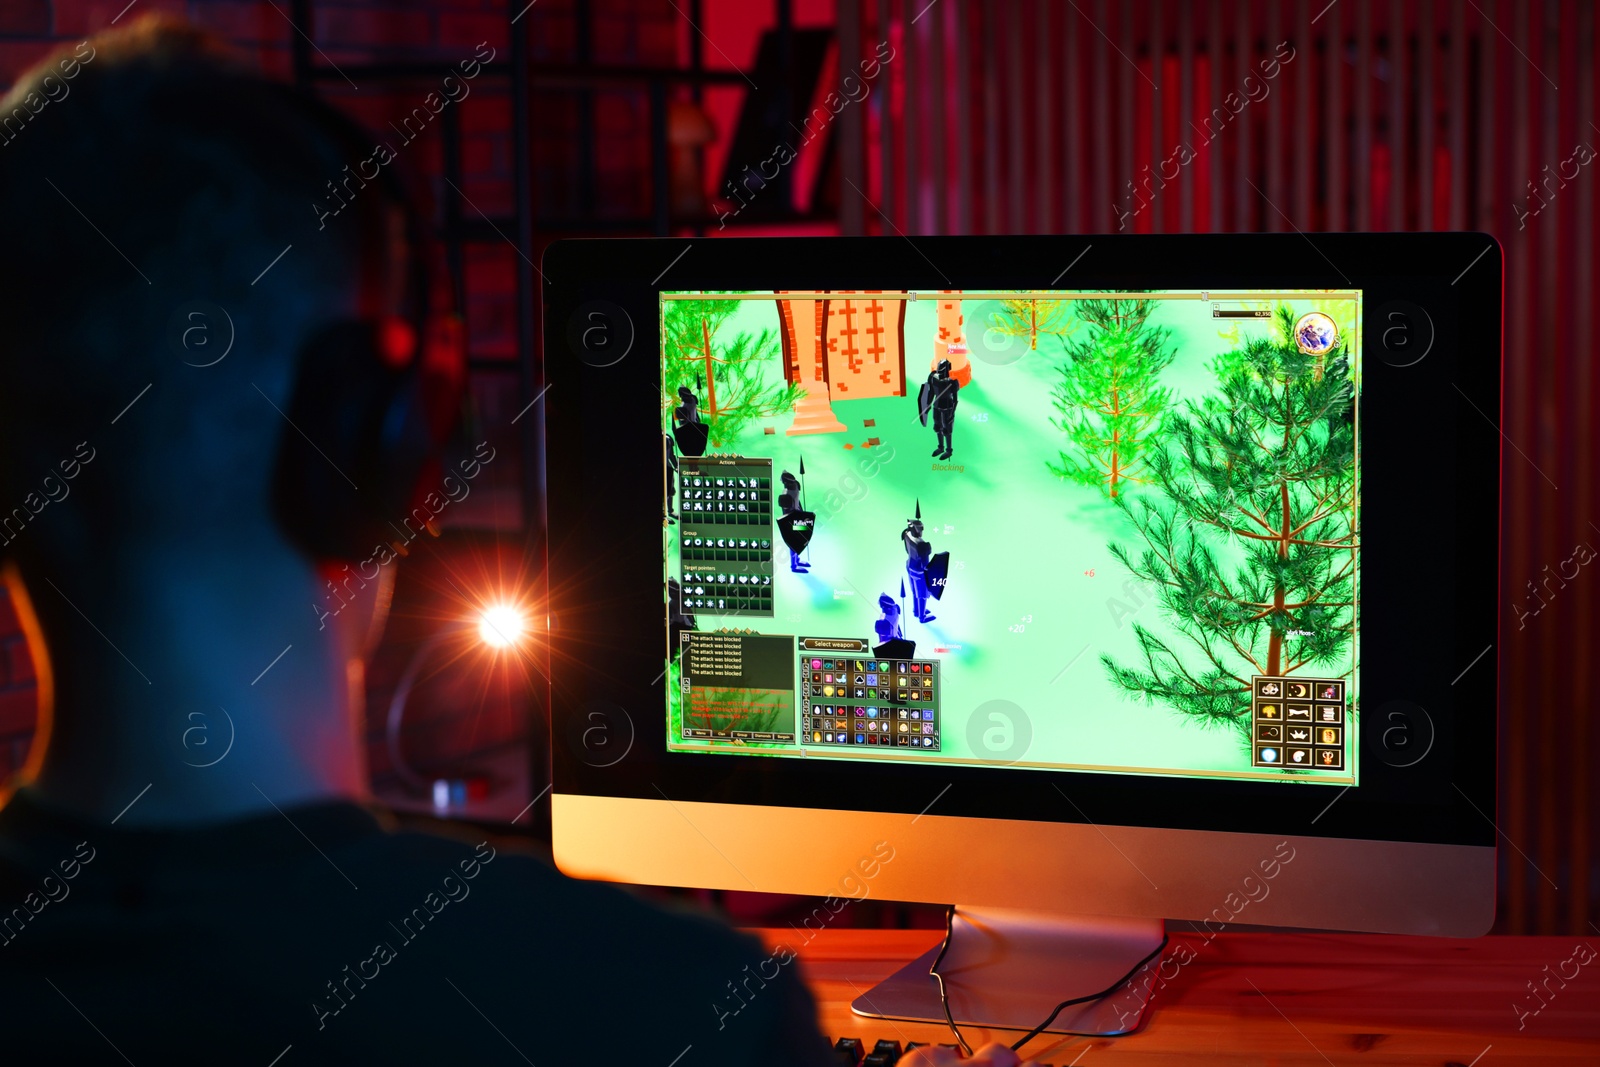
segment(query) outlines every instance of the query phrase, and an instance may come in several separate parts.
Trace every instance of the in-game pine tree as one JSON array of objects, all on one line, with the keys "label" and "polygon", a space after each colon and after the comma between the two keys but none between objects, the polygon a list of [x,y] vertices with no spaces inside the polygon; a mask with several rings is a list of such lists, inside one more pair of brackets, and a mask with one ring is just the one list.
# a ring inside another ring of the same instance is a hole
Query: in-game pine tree
[{"label": "in-game pine tree", "polygon": [[1067,354],[1051,397],[1059,415],[1051,422],[1064,433],[1068,447],[1060,452],[1060,463],[1046,463],[1054,474],[1082,484],[1101,487],[1111,498],[1119,498],[1127,481],[1142,481],[1151,437],[1170,399],[1170,391],[1160,385],[1161,374],[1175,356],[1168,329],[1149,325],[1148,319],[1156,304],[1151,299],[1123,298],[1078,301],[1076,309],[1080,320],[1088,325],[1087,335],[1072,343],[1061,340]]},{"label": "in-game pine tree", "polygon": [[1355,610],[1355,574],[1359,527],[1350,360],[1343,341],[1322,356],[1303,353],[1292,343],[1293,311],[1279,305],[1270,337],[1255,339],[1212,364],[1219,374],[1221,393],[1168,414],[1162,427],[1168,450],[1150,452],[1150,492],[1116,502],[1145,542],[1137,555],[1117,543],[1108,548],[1146,586],[1159,590],[1159,603],[1179,634],[1169,640],[1133,623],[1143,662],[1127,667],[1105,654],[1101,658],[1115,684],[1152,702],[1161,701],[1205,725],[1232,725],[1248,737],[1251,675],[1290,675],[1309,668],[1323,676],[1348,677]]},{"label": "in-game pine tree", "polygon": [[779,377],[769,381],[762,365],[780,358],[776,331],[763,329],[758,334],[738,333],[724,343],[718,332],[742,306],[738,299],[663,300],[662,330],[666,351],[662,387],[662,407],[665,412],[680,404],[676,389],[685,385],[699,395],[711,445],[720,446],[735,438],[744,426],[754,419],[778,415],[791,410],[803,391],[802,386],[785,384]]},{"label": "in-game pine tree", "polygon": [[1014,299],[1004,299],[999,302],[1001,310],[991,315],[991,329],[1003,335],[1028,338],[1029,351],[1037,351],[1041,336],[1062,335],[1072,332],[1075,327],[1065,301],[1046,299],[1021,297]]}]

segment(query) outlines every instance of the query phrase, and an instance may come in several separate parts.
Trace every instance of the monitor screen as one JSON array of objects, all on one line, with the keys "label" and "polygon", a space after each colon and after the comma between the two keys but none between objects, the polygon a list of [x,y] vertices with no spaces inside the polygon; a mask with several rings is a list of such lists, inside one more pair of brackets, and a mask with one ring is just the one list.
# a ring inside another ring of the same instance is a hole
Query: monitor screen
[{"label": "monitor screen", "polygon": [[660,294],[663,546],[667,746],[669,750],[786,758],[916,762],[1349,785],[1358,781],[1361,291],[1352,289],[1260,291],[667,291]]}]

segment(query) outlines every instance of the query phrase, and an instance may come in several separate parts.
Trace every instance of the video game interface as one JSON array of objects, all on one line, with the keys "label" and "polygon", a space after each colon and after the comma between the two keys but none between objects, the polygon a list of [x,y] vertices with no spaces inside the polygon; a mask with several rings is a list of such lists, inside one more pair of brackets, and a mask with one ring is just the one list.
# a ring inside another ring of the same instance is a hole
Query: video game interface
[{"label": "video game interface", "polygon": [[1352,785],[1357,783],[1361,291],[1350,290],[1214,291],[904,291],[663,292],[660,296],[663,548],[668,740],[672,751],[998,766]]}]

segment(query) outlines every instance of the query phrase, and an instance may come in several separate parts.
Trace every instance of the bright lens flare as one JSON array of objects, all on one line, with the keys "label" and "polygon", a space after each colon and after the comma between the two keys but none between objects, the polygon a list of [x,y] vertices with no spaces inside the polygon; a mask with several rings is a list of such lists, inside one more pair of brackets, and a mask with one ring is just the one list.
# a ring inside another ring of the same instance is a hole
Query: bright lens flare
[{"label": "bright lens flare", "polygon": [[484,609],[480,616],[479,627],[479,635],[486,644],[495,648],[506,648],[516,643],[526,631],[526,620],[522,612],[512,606],[496,605]]}]

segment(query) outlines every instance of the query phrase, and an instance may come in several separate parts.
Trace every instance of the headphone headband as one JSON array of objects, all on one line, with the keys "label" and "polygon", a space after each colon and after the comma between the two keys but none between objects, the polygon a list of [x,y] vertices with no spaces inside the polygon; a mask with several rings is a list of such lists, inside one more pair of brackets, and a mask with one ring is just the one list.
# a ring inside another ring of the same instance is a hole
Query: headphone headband
[{"label": "headphone headband", "polygon": [[[300,432],[281,435],[273,488],[275,511],[288,536],[314,558],[355,561],[395,538],[421,498],[424,482],[438,476],[441,451],[459,415],[465,380],[463,328],[456,314],[431,315],[431,271],[419,216],[397,175],[386,166],[373,181],[378,195],[355,198],[358,254],[367,316],[335,320],[311,332],[298,352],[288,416]],[[390,210],[400,210],[404,233],[406,274],[399,313],[387,312],[381,266],[389,259]],[[295,93],[308,115],[338,145],[360,145],[362,135],[348,119],[315,99]]]}]

